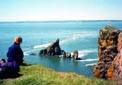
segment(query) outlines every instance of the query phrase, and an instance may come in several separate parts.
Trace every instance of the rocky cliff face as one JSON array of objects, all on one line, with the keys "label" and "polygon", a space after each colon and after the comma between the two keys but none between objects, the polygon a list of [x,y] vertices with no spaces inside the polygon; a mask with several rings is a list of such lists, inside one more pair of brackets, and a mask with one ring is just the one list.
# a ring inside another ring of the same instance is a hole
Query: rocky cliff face
[{"label": "rocky cliff face", "polygon": [[[114,79],[119,81],[122,80],[122,31],[119,35],[118,39],[118,43],[117,47],[118,53],[114,59],[113,63],[114,73],[113,71]],[[121,84],[122,85],[122,81]]]},{"label": "rocky cliff face", "polygon": [[48,47],[46,49],[40,50],[40,54],[39,52],[40,55],[52,56],[59,55],[63,55],[61,54],[65,51],[61,50],[61,49],[59,45],[59,39],[58,39]]},{"label": "rocky cliff face", "polygon": [[111,26],[106,26],[106,27],[101,30],[100,30],[99,34],[98,43],[98,55],[99,59],[97,64],[94,68],[93,72],[94,76],[101,78],[108,79],[113,79],[113,73],[114,69],[113,62],[118,53],[117,47],[118,45],[118,37],[120,33],[120,30],[118,30],[115,28]]}]

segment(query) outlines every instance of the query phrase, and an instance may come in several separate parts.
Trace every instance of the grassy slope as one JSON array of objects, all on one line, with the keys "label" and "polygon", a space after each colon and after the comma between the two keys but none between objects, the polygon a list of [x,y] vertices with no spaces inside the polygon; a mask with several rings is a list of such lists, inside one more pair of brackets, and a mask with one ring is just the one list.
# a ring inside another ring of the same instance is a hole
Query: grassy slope
[{"label": "grassy slope", "polygon": [[21,69],[20,74],[22,74],[22,76],[14,79],[8,79],[0,80],[0,85],[115,85],[113,84],[112,83],[112,82],[99,79],[93,78],[89,78],[75,74],[76,73],[69,73],[55,72],[54,70],[45,68],[45,67],[38,65],[31,65],[29,66],[21,66]]}]

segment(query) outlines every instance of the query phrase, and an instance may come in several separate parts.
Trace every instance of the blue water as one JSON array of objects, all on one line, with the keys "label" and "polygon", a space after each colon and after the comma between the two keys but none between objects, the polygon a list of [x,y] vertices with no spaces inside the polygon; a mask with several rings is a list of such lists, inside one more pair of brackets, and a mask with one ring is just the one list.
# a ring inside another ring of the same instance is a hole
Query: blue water
[{"label": "blue water", "polygon": [[[21,46],[25,54],[24,60],[29,63],[36,64],[40,64],[53,69],[57,71],[70,72],[75,72],[75,73],[84,75],[88,76],[92,76],[92,72],[93,68],[86,65],[97,63],[97,41],[99,30],[108,24],[108,21],[73,21],[69,21],[67,22],[31,22],[11,23],[0,23],[0,58],[5,58],[6,60],[6,53],[8,49],[8,48],[13,42],[14,37],[18,35],[22,36],[23,38],[23,42]],[[58,37],[60,40],[60,44],[61,48],[68,52],[73,52],[74,50],[78,50],[79,52],[79,57],[82,57],[86,59],[84,60],[78,61],[71,59],[64,59],[60,57],[49,57],[41,56],[41,58],[38,54],[39,50],[43,48],[47,44],[52,42],[56,40]],[[112,25],[120,29],[122,28],[122,21],[112,21]],[[33,52],[37,54],[38,55],[30,55],[28,54],[32,52]]]}]

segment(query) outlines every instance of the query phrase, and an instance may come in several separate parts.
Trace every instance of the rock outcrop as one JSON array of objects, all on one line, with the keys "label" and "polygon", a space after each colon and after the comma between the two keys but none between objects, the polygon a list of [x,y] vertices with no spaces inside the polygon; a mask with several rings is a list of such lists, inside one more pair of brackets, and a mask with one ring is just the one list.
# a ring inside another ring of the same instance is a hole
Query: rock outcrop
[{"label": "rock outcrop", "polygon": [[[118,53],[116,57],[114,58],[113,65],[114,70],[113,75],[114,75],[114,79],[118,81],[122,80],[122,31],[119,35],[118,40],[118,45],[117,50],[118,48]],[[122,85],[122,81],[120,82],[121,84]]]},{"label": "rock outcrop", "polygon": [[83,59],[78,57],[79,55],[78,50],[75,50],[72,55],[72,57],[76,60],[81,60]]},{"label": "rock outcrop", "polygon": [[77,57],[78,59],[78,51],[76,51],[78,50],[74,51],[72,57],[76,59]]},{"label": "rock outcrop", "polygon": [[116,29],[117,28],[115,28],[111,26],[106,26],[106,27],[101,30],[100,29],[99,35],[100,37],[98,39],[98,55],[99,59],[97,64],[94,68],[93,72],[94,76],[101,78],[108,79],[113,79],[113,73],[114,69],[113,62],[118,53],[117,47],[118,45],[118,37],[121,31]]},{"label": "rock outcrop", "polygon": [[46,49],[40,50],[40,54],[39,52],[40,55],[53,56],[58,55],[62,55],[64,51],[62,50],[61,49],[59,43],[59,39],[58,39],[48,47]]}]

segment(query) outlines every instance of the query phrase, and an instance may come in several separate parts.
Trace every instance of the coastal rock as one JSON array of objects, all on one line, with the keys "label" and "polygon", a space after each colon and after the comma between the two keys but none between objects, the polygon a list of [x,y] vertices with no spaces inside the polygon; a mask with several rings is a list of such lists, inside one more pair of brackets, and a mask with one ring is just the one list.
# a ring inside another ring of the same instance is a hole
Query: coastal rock
[{"label": "coastal rock", "polygon": [[75,50],[72,55],[72,57],[76,60],[81,60],[83,59],[78,57],[79,55],[78,50]]},{"label": "coastal rock", "polygon": [[[119,35],[118,40],[118,46],[117,50],[118,48],[118,53],[113,62],[114,74],[113,72],[114,78],[115,80],[120,81],[121,81],[122,77],[122,31]],[[121,84],[122,85],[122,81]]]},{"label": "coastal rock", "polygon": [[74,51],[72,57],[76,59],[77,57],[78,59],[78,51],[76,51],[78,50]]},{"label": "coastal rock", "polygon": [[53,56],[57,55],[61,55],[65,52],[62,50],[61,49],[59,43],[59,39],[58,39],[48,47],[46,49],[40,50],[40,54],[39,52],[40,55]]},{"label": "coastal rock", "polygon": [[94,68],[93,72],[94,76],[101,78],[108,79],[112,79],[113,77],[113,72],[114,70],[113,65],[113,61],[116,56],[117,56],[118,52],[117,48],[118,44],[118,39],[119,33],[122,31],[115,29],[117,28],[115,28],[111,26],[106,26],[106,27],[101,30],[100,29],[99,35],[100,37],[98,39],[98,56],[99,58],[98,63]]},{"label": "coastal rock", "polygon": [[64,53],[66,54],[62,56],[65,58],[71,58],[71,53],[67,52]]}]

